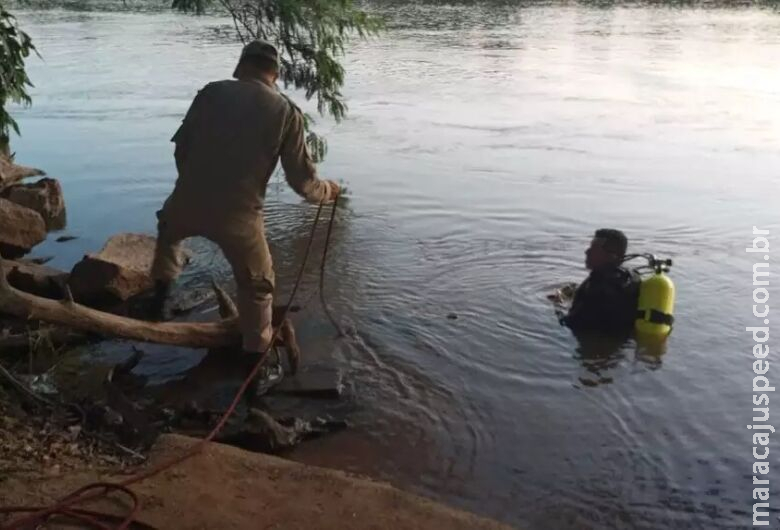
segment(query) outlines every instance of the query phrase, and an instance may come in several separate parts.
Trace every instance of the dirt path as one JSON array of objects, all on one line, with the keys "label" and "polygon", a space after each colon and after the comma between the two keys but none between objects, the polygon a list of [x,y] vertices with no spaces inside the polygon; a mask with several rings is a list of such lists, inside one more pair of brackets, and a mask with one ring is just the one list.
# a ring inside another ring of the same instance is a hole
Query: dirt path
[{"label": "dirt path", "polygon": [[[421,529],[454,530],[510,530],[506,526],[446,507],[420,497],[404,493],[386,484],[350,476],[341,472],[303,465],[271,456],[247,452],[230,446],[211,444],[202,454],[173,469],[133,487],[143,502],[140,520],[161,529],[248,529],[304,530],[323,529],[356,530],[410,530]],[[21,474],[6,476],[0,484],[0,505],[39,504],[99,478],[95,471],[86,470],[54,478]],[[193,439],[176,435],[165,435],[158,440],[150,459],[153,464],[179,454],[184,448],[194,443]],[[99,509],[117,512],[117,503],[106,502]]]}]

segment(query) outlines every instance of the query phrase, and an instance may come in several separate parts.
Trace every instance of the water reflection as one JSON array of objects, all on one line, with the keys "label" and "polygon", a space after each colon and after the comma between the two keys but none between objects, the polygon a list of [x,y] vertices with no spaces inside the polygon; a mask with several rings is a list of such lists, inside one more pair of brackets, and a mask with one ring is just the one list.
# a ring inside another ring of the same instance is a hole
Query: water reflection
[{"label": "water reflection", "polygon": [[592,387],[612,383],[621,371],[621,366],[627,362],[647,370],[657,370],[661,368],[663,363],[662,358],[666,351],[666,342],[653,342],[641,341],[634,337],[613,337],[602,335],[591,335],[581,334],[576,336],[577,344],[574,357],[581,364],[582,372],[577,378],[583,386]]},{"label": "water reflection", "polygon": [[660,368],[662,361],[662,357],[667,353],[667,345],[671,335],[663,337],[652,336],[648,337],[639,333],[635,336],[636,348],[635,350],[637,359],[641,360],[649,366]]},{"label": "water reflection", "polygon": [[595,335],[578,335],[577,339],[576,358],[581,363],[584,373],[578,377],[579,382],[590,387],[613,382],[613,376],[609,373],[615,369],[626,356],[625,347],[628,342],[626,338],[619,338]]}]

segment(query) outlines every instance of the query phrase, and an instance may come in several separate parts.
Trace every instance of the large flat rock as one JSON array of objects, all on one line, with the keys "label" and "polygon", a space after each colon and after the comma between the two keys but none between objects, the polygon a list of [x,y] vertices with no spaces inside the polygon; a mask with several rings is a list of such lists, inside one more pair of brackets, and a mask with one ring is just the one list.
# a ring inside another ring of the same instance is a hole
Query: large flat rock
[{"label": "large flat rock", "polygon": [[33,210],[14,203],[6,199],[0,198],[0,255],[7,258],[17,258],[27,253],[36,245],[46,239],[46,225],[40,214]]},{"label": "large flat rock", "polygon": [[[301,530],[511,530],[508,526],[453,509],[418,496],[405,493],[389,485],[352,476],[341,472],[300,464],[272,456],[258,454],[219,444],[209,444],[200,454],[162,473],[133,486],[143,504],[137,519],[158,528],[182,530],[219,529],[252,530],[264,529]],[[127,474],[114,477],[86,469],[69,471],[54,479],[48,477],[36,478],[19,474],[8,474],[0,491],[0,505],[40,505],[51,502],[90,482],[127,479]],[[149,466],[158,465],[180,455],[195,443],[193,439],[175,435],[163,435],[154,446]],[[114,500],[89,503],[89,508],[116,513],[128,513]]]},{"label": "large flat rock", "polygon": [[293,376],[287,376],[277,385],[272,388],[270,392],[276,394],[285,394],[303,397],[322,399],[339,399],[344,391],[342,372],[335,368],[323,369],[322,368],[306,372],[299,372]]},{"label": "large flat rock", "polygon": [[44,178],[34,183],[26,184],[16,184],[3,191],[3,197],[17,204],[31,209],[39,213],[45,221],[48,230],[56,230],[65,227],[65,206],[62,189],[59,182],[52,178]]},{"label": "large flat rock", "polygon": [[[88,304],[102,304],[123,301],[153,288],[154,283],[150,273],[156,240],[151,236],[140,234],[125,233],[112,236],[100,252],[87,255],[75,265],[70,274],[69,285],[76,300]],[[179,258],[184,260],[184,254]]]}]

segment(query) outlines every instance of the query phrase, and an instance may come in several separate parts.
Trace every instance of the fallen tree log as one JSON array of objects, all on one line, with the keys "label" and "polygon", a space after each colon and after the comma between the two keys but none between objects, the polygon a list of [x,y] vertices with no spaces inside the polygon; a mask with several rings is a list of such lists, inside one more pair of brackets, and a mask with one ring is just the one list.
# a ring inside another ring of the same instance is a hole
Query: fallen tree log
[{"label": "fallen tree log", "polygon": [[[217,284],[213,284],[222,319],[215,322],[151,322],[120,316],[86,307],[75,302],[68,287],[63,287],[66,295],[63,300],[51,300],[20,291],[12,287],[7,280],[2,257],[0,260],[0,313],[30,320],[37,320],[58,324],[89,333],[146,342],[194,348],[219,348],[239,346],[241,337],[237,324],[238,311],[232,299]],[[292,323],[282,307],[274,307],[273,325],[280,328],[275,346],[285,347],[292,374],[296,373],[300,360],[300,351]]]},{"label": "fallen tree log", "polygon": [[214,322],[167,322],[163,323],[151,322],[115,315],[90,308],[74,302],[67,288],[64,300],[51,300],[17,290],[8,284],[3,267],[3,261],[0,257],[0,312],[20,318],[50,322],[87,332],[139,341],[196,348],[217,348],[233,346],[240,344],[240,336],[237,325],[237,319],[233,317]]}]

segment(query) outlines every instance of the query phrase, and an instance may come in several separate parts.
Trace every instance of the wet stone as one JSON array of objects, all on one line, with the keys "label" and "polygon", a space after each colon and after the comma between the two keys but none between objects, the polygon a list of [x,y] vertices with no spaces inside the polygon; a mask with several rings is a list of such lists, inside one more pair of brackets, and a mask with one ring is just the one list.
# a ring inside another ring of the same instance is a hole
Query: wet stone
[{"label": "wet stone", "polygon": [[299,373],[292,377],[287,377],[280,383],[271,390],[271,394],[285,394],[303,397],[322,399],[339,399],[342,395],[344,390],[343,375],[340,370],[328,368]]}]

